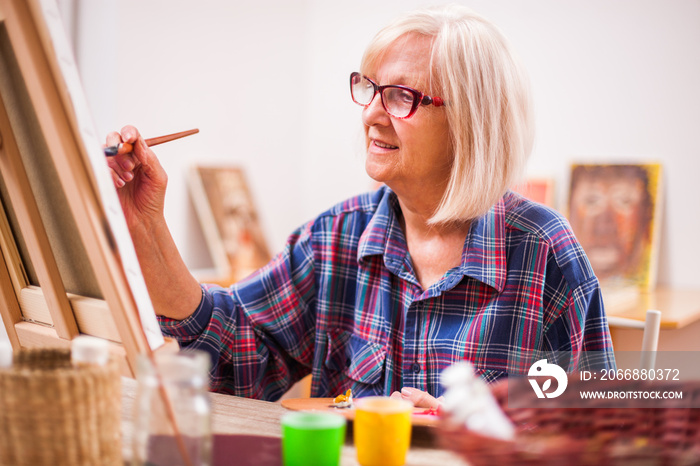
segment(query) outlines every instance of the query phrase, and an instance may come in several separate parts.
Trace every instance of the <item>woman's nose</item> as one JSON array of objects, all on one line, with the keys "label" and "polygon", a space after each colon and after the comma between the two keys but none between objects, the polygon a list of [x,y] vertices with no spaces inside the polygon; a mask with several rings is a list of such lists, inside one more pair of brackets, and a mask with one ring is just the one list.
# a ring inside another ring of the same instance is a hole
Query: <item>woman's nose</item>
[{"label": "woman's nose", "polygon": [[391,123],[390,117],[382,105],[380,93],[376,93],[370,103],[363,109],[362,116],[363,123],[367,126],[381,125],[385,126]]}]

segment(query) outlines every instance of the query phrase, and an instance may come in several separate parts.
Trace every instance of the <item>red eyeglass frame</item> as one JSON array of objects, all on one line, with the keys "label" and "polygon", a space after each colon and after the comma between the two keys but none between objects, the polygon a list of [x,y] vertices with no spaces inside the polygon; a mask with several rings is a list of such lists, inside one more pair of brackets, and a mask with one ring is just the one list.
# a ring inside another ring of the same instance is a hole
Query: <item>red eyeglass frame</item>
[{"label": "red eyeglass frame", "polygon": [[[420,105],[433,105],[439,107],[444,105],[444,100],[440,97],[433,97],[425,94],[413,88],[402,85],[385,85],[379,86],[374,81],[358,72],[352,72],[350,76],[350,83],[351,99],[357,104],[366,107],[370,105],[377,93],[379,93],[383,108],[391,116],[398,119],[406,119],[411,117],[417,110]],[[403,117],[396,116],[388,110],[384,101],[383,91],[389,88],[396,88],[408,91],[414,96],[413,103],[411,109],[407,115]],[[359,103],[355,98],[353,90],[353,83],[356,78],[365,79],[373,85],[374,92],[368,104]]]}]

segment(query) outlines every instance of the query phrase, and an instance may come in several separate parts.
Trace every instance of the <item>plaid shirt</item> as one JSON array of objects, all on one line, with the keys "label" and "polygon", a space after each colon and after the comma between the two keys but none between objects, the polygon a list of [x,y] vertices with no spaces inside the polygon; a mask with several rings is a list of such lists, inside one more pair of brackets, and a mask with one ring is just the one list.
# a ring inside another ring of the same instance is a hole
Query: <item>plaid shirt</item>
[{"label": "plaid shirt", "polygon": [[395,194],[386,187],[375,192],[359,196],[337,205],[291,234],[282,252],[258,272],[230,288],[202,285],[203,299],[193,315],[182,321],[160,318],[163,332],[178,339],[183,346],[208,351],[213,357],[212,390],[241,396],[275,400],[306,374],[312,373],[311,396],[335,396],[351,387],[355,396],[386,395],[407,385],[441,396],[440,371],[458,360],[468,359],[487,382],[509,374],[525,374],[533,360],[522,356],[532,351],[563,351],[576,357],[584,351],[602,355],[596,362],[574,361],[577,366],[615,367],[612,346],[598,282],[585,255],[565,219],[557,213],[509,192],[484,217],[473,221],[464,245],[461,265],[446,272],[440,280],[424,291],[416,277],[397,216],[400,208]]}]

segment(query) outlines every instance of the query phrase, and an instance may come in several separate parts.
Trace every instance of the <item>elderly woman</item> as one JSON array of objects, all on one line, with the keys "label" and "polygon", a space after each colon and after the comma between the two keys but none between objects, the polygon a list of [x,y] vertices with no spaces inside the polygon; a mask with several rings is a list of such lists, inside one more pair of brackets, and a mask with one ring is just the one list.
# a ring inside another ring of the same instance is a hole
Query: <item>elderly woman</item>
[{"label": "elderly woman", "polygon": [[598,281],[566,221],[559,214],[508,191],[522,169],[532,144],[532,115],[527,81],[505,38],[493,25],[461,6],[413,11],[382,30],[366,49],[359,71],[349,76],[352,100],[363,107],[367,174],[385,186],[335,205],[291,234],[282,252],[256,274],[228,288],[198,284],[188,271],[173,242],[162,214],[167,175],[133,126],[109,135],[107,143],[134,142],[133,153],[115,157],[110,163],[143,272],[164,333],[178,339],[184,347],[207,350],[213,358],[212,388],[222,393],[276,400],[298,380],[311,373],[311,396],[336,396],[351,387],[355,396],[384,395],[404,396],[422,406],[433,406],[440,395],[439,373],[454,362],[467,359],[487,382],[510,374],[526,374],[534,352],[564,352],[570,368],[615,366]]}]

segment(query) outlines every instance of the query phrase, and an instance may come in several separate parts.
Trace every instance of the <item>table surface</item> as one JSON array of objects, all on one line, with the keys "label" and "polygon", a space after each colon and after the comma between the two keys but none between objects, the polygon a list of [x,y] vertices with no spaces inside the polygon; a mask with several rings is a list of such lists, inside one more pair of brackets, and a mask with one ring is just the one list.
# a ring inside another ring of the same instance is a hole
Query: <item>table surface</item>
[{"label": "table surface", "polygon": [[661,310],[661,329],[672,329],[681,328],[700,320],[700,290],[694,289],[679,289],[667,287],[660,287],[652,291],[646,292],[631,293],[624,290],[607,290],[603,287],[603,295],[606,313],[610,316],[620,317],[640,321],[645,321],[647,310]]},{"label": "table surface", "polygon": [[[213,430],[215,434],[235,434],[276,438],[281,438],[280,418],[288,411],[279,403],[262,401],[212,393],[211,397]],[[434,439],[435,427],[413,427],[411,448],[407,456],[406,466],[463,465],[468,464],[455,454],[438,448]],[[136,393],[136,380],[124,377],[122,381],[122,418],[123,446],[125,459],[131,457],[129,449],[132,430],[131,420],[133,417],[134,401]],[[343,448],[341,465],[358,465],[351,435],[349,435]],[[351,432],[351,423],[347,429]]]}]

